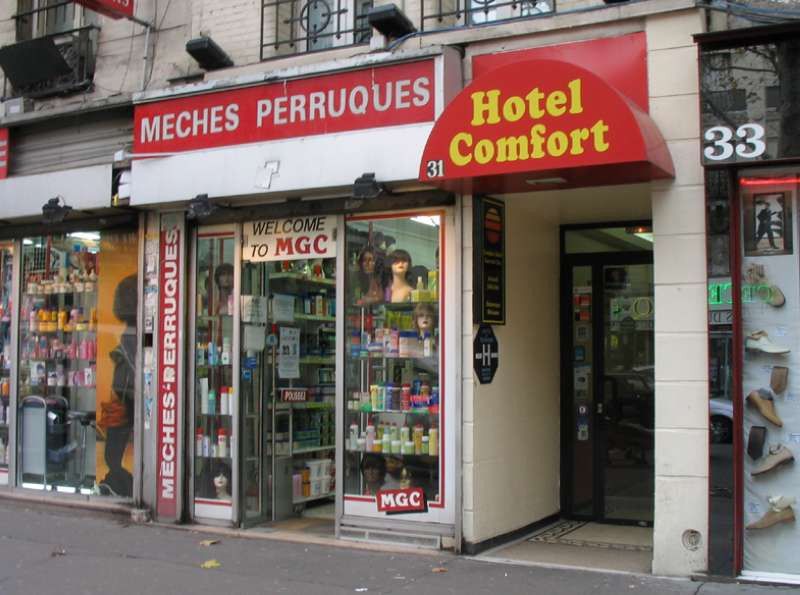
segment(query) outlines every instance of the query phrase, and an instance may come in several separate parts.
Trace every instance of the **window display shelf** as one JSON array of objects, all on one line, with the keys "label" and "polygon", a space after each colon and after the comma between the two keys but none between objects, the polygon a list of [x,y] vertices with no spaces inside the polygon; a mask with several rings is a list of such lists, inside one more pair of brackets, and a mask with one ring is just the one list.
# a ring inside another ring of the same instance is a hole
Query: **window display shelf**
[{"label": "window display shelf", "polygon": [[335,496],[335,492],[331,491],[326,493],[315,496],[302,497],[298,498],[293,498],[293,504],[300,504],[318,500],[330,498]]},{"label": "window display shelf", "polygon": [[209,320],[213,321],[227,319],[231,319],[233,314],[222,314],[212,315],[198,315],[198,320]]},{"label": "window display shelf", "polygon": [[378,451],[367,451],[347,449],[346,452],[349,454],[357,454],[366,455],[368,454],[390,456],[400,459],[412,459],[421,462],[434,462],[438,461],[439,455],[401,453]]},{"label": "window display shelf", "polygon": [[326,446],[312,447],[297,449],[292,449],[292,454],[296,455],[327,451],[333,450],[337,447],[334,445],[328,445]]},{"label": "window display shelf", "polygon": [[[306,402],[281,402],[277,404],[276,409],[278,411],[287,411],[291,409],[330,409],[335,407],[335,402],[313,401],[308,401]],[[272,409],[272,404],[268,404],[268,408]]]},{"label": "window display shelf", "polygon": [[198,417],[223,418],[230,418],[232,415],[228,413],[202,413],[202,412],[197,414]]},{"label": "window display shelf", "polygon": [[366,355],[350,356],[350,361],[368,361],[391,360],[409,360],[423,362],[427,362],[431,365],[435,364],[438,360],[438,355],[428,356],[430,357],[418,356],[409,356],[387,355],[376,353],[367,353]]},{"label": "window display shelf", "polygon": [[422,415],[426,416],[431,415],[438,416],[438,411],[427,408],[413,408],[406,410],[394,410],[396,409],[389,410],[381,409],[383,410],[361,409],[356,410],[351,410],[347,413],[356,414],[356,413],[363,414],[399,414]]},{"label": "window display shelf", "polygon": [[301,321],[324,322],[335,322],[335,317],[333,316],[320,315],[299,313],[294,313],[294,319]]},{"label": "window display shelf", "polygon": [[335,365],[335,356],[305,356],[300,358],[299,363],[302,365]]},{"label": "window display shelf", "polygon": [[336,283],[335,279],[323,278],[305,275],[303,273],[289,272],[285,272],[283,273],[271,273],[269,277],[270,281],[291,281],[304,283],[321,286],[331,287],[335,287]]},{"label": "window display shelf", "polygon": [[231,456],[230,455],[222,456],[215,456],[209,455],[207,456],[195,454],[195,458],[198,459],[205,459],[226,460],[230,460]]}]

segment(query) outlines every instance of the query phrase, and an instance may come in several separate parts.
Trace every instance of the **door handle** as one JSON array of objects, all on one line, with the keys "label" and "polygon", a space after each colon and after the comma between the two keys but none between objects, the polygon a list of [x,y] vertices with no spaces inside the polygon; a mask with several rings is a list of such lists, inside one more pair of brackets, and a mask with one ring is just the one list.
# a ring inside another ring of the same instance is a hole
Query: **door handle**
[{"label": "door handle", "polygon": [[604,405],[602,402],[598,402],[596,406],[596,413],[599,414],[603,414],[604,410]]}]

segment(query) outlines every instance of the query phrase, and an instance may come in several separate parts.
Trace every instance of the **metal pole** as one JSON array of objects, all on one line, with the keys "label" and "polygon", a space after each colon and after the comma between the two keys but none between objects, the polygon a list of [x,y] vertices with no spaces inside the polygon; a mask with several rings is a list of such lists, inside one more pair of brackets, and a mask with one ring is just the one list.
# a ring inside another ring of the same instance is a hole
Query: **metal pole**
[{"label": "metal pole", "polygon": [[143,68],[141,90],[144,91],[147,84],[147,80],[149,57],[150,35],[153,26],[149,23],[133,18],[131,20],[145,27],[146,28],[145,37],[145,44],[143,62]]}]

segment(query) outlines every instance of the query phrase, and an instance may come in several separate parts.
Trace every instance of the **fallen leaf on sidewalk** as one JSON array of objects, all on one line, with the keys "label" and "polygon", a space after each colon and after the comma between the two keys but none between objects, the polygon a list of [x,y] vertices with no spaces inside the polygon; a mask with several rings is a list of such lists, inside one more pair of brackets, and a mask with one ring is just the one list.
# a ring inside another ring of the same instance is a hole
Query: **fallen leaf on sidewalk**
[{"label": "fallen leaf on sidewalk", "polygon": [[208,539],[200,541],[200,545],[203,546],[208,547],[219,543],[219,539]]},{"label": "fallen leaf on sidewalk", "polygon": [[444,567],[434,567],[432,570],[433,573],[446,573],[447,571],[448,570]]},{"label": "fallen leaf on sidewalk", "polygon": [[66,550],[62,548],[58,549],[57,549],[52,552],[51,553],[51,557],[64,556],[67,554]]},{"label": "fallen leaf on sidewalk", "polygon": [[357,588],[353,590],[356,592],[364,592],[368,591],[368,588]]},{"label": "fallen leaf on sidewalk", "polygon": [[204,569],[210,569],[217,568],[221,567],[221,565],[216,559],[212,559],[206,561],[202,563],[200,567]]}]

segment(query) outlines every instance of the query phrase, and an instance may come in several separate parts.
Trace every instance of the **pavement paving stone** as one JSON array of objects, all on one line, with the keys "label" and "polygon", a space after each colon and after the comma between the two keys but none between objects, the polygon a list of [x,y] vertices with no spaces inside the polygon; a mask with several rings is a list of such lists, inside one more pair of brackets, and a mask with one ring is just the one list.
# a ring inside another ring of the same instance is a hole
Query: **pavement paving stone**
[{"label": "pavement paving stone", "polygon": [[[494,563],[445,553],[426,554],[387,552],[376,546],[369,550],[220,535],[153,525],[135,525],[116,517],[17,502],[0,500],[0,594],[48,595],[99,594],[129,595],[182,593],[218,595],[255,593],[328,594],[438,594],[543,595],[654,593],[669,595],[701,595],[779,594],[786,589],[761,586],[726,584],[707,584],[648,576],[569,570]],[[219,561],[220,568],[202,569],[200,565],[211,558]],[[203,539],[218,539],[219,543],[209,546],[200,545]]]}]

